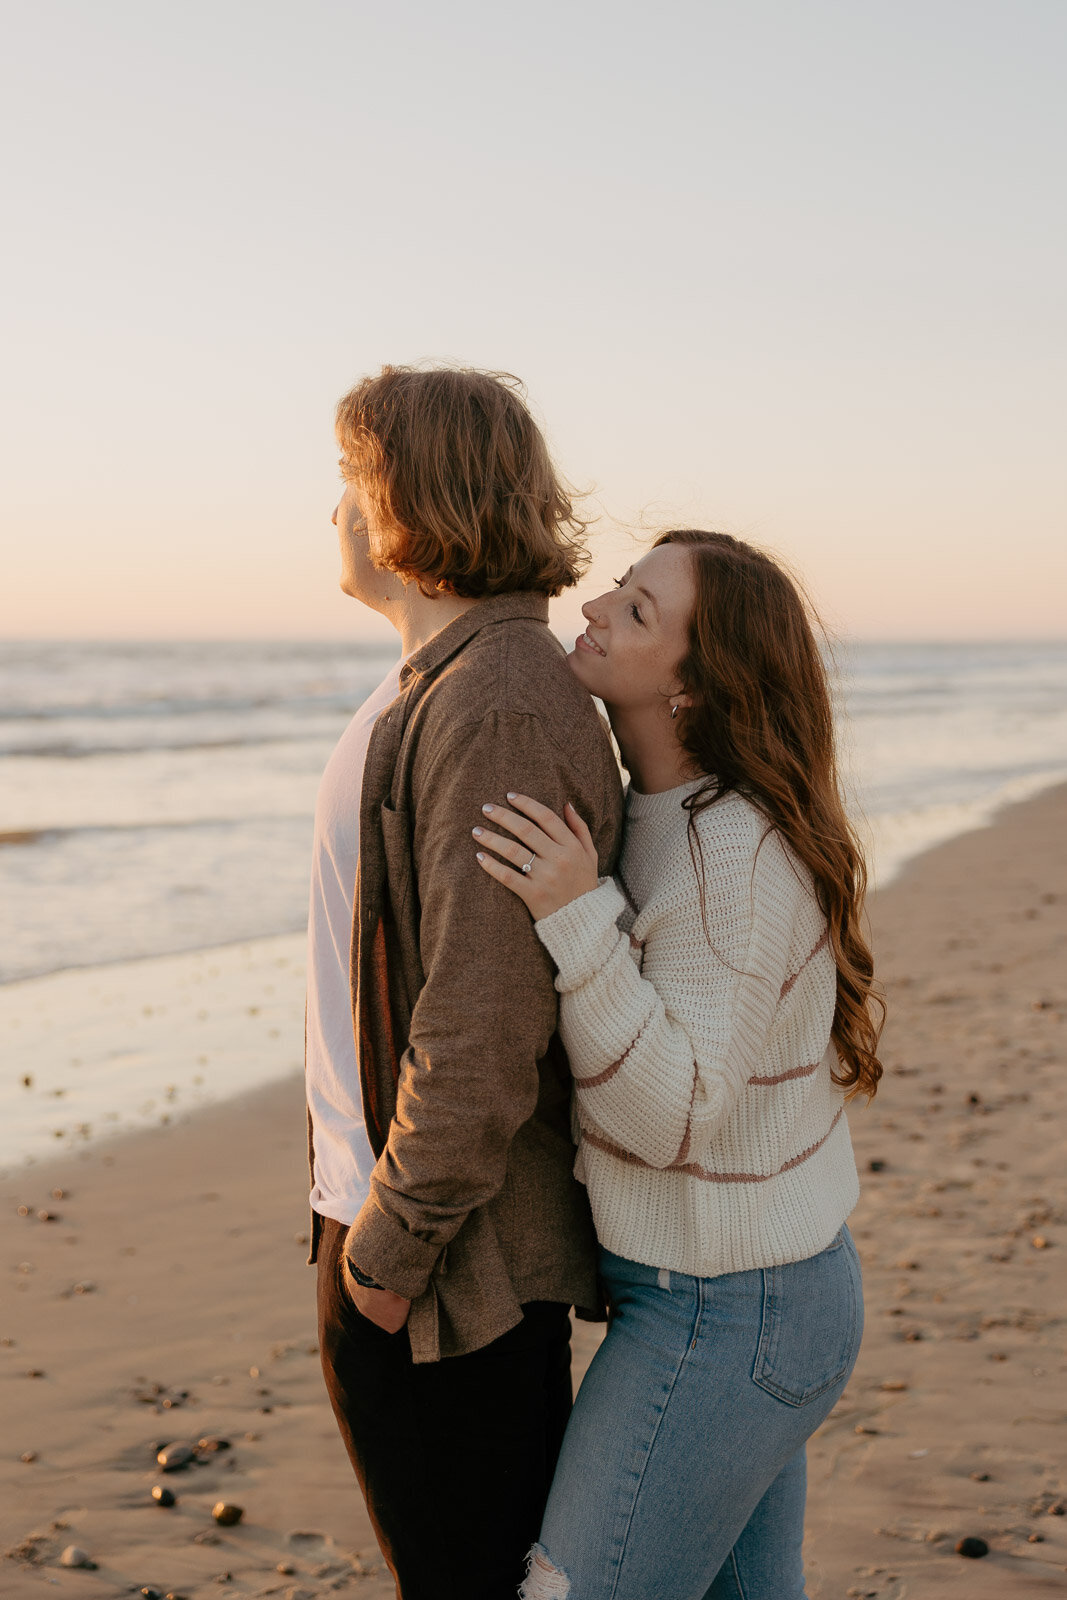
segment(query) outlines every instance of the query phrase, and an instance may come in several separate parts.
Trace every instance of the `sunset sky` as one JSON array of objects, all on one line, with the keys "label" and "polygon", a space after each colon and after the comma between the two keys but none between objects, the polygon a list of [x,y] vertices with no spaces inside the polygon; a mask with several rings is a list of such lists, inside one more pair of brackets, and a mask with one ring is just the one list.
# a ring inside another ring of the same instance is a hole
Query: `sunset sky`
[{"label": "sunset sky", "polygon": [[339,594],[331,510],[338,492],[332,406],[358,376],[388,361],[448,360],[520,374],[561,466],[599,511],[592,593],[630,561],[634,536],[675,522],[723,527],[780,552],[802,575],[835,630],[867,638],[1049,637],[1067,633],[1065,417],[1067,5],[1061,0],[698,0],[374,4],[317,0],[46,0],[5,10],[0,103],[4,142],[2,521],[5,552],[0,634],[9,637],[365,636],[382,628]]}]

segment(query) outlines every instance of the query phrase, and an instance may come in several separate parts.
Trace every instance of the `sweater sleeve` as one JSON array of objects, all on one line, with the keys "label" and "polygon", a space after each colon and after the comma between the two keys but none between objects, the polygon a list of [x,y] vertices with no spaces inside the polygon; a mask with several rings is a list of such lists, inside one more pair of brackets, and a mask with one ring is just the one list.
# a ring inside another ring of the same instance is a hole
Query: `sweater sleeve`
[{"label": "sweater sleeve", "polygon": [[636,924],[644,929],[640,969],[631,954],[631,939],[614,925],[624,902],[612,884],[601,886],[536,924],[538,935],[556,962],[561,996],[560,1031],[570,1059],[582,1127],[659,1168],[699,1160],[757,1068],[787,975],[796,897],[802,890],[775,834],[762,840],[752,828],[721,837],[706,822],[701,828],[705,870],[705,932],[697,877],[684,844],[668,880]]}]

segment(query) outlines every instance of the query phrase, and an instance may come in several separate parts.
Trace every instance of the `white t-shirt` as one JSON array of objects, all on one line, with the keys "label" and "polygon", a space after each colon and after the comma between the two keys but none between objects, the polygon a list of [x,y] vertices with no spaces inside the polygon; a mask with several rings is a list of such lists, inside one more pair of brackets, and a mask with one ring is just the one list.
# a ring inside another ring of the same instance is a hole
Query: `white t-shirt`
[{"label": "white t-shirt", "polygon": [[314,1167],[311,1205],[314,1210],[347,1226],[353,1222],[369,1192],[369,1177],[375,1162],[365,1128],[353,1027],[350,979],[350,960],[355,882],[359,855],[359,816],[363,772],[372,731],[379,714],[399,694],[400,661],[359,709],[341,737],[323,772],[316,803],[309,914],[306,1041],[306,1084],[313,1129]]}]

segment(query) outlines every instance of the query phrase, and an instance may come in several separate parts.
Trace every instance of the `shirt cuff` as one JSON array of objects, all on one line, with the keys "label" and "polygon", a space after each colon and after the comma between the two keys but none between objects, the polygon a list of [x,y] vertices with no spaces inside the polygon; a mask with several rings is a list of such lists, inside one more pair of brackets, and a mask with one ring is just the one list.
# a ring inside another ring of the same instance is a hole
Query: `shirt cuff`
[{"label": "shirt cuff", "polygon": [[344,1239],[344,1255],[385,1288],[413,1302],[425,1291],[431,1274],[441,1254],[441,1246],[418,1238],[378,1207],[372,1196],[365,1202]]},{"label": "shirt cuff", "polygon": [[576,988],[606,964],[617,947],[621,935],[616,922],[627,902],[612,878],[607,878],[593,889],[535,923],[535,931],[556,964],[559,975],[556,986],[562,993]]}]

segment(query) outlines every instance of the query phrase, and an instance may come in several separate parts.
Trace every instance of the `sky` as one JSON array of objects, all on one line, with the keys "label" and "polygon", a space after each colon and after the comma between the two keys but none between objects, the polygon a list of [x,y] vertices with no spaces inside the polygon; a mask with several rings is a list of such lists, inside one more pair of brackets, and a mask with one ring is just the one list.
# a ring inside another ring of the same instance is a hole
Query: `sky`
[{"label": "sky", "polygon": [[[778,554],[800,575],[832,631],[860,638],[1061,638],[1067,631],[1067,394],[1066,7],[1061,0],[658,0],[544,0],[538,5],[281,0],[3,0],[0,328],[4,352],[0,423],[0,637],[381,637],[384,624],[340,594],[332,509],[339,492],[332,418],[337,397],[382,362],[448,361],[519,374],[563,473],[588,496],[594,565],[583,595],[602,590],[657,528],[678,524],[722,527]],[[556,607],[564,631],[578,612],[573,595]]]}]

